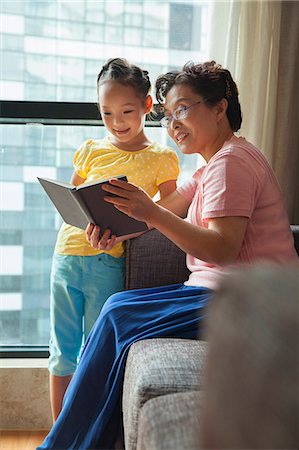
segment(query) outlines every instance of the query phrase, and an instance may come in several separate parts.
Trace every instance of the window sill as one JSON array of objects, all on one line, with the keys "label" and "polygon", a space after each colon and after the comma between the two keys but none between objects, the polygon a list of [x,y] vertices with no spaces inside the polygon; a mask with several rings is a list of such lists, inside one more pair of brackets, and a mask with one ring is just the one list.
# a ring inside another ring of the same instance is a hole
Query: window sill
[{"label": "window sill", "polygon": [[48,360],[45,358],[1,358],[0,361],[0,368],[47,368]]}]

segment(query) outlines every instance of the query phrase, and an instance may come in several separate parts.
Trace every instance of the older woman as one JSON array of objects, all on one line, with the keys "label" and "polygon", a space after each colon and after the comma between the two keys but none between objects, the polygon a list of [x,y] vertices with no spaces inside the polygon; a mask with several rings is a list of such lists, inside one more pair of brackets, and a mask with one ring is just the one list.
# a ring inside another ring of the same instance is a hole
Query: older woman
[{"label": "older woman", "polygon": [[[107,196],[107,200],[128,215],[147,222],[149,226],[156,228],[187,253],[187,265],[191,272],[189,279],[183,284],[117,293],[108,299],[87,341],[78,368],[66,394],[62,411],[56,423],[39,449],[112,449],[117,435],[115,430],[121,428],[121,395],[123,375],[126,357],[131,344],[144,338],[165,337],[197,338],[200,328],[200,323],[206,312],[206,307],[220,279],[240,264],[252,265],[257,262],[266,261],[278,264],[299,264],[280,190],[272,170],[261,152],[243,138],[234,135],[241,125],[242,119],[237,87],[229,72],[213,61],[201,64],[188,64],[179,72],[171,72],[159,77],[156,83],[157,99],[164,106],[165,116],[161,122],[184,154],[200,153],[206,161],[206,165],[195,172],[192,178],[158,204],[153,202],[143,190],[129,183],[112,180],[106,190],[116,196]],[[91,224],[86,233],[92,246],[99,248],[111,248],[117,239],[106,230],[102,237],[99,228]]]}]

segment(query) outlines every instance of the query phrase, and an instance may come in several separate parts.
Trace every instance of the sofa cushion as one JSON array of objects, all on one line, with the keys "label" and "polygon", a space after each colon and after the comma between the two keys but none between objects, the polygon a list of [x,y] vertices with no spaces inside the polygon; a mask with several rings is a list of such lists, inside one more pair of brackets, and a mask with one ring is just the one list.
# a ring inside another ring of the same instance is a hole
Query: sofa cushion
[{"label": "sofa cushion", "polygon": [[140,408],[149,400],[155,397],[168,394],[193,390],[201,390],[203,382],[203,372],[206,358],[207,348],[207,343],[203,341],[169,338],[146,339],[133,344],[129,352],[125,371],[123,393],[123,410],[125,446],[126,450],[135,450],[137,443],[137,432]]},{"label": "sofa cushion", "polygon": [[260,265],[250,268],[237,271],[223,280],[211,303],[207,320],[206,337],[209,343],[209,356],[205,372],[206,379],[201,408],[201,448],[218,449],[298,449],[299,437],[299,391],[298,387],[299,375],[299,268]]},{"label": "sofa cushion", "polygon": [[188,392],[166,395],[155,398],[148,401],[144,404],[140,411],[138,427],[138,431],[137,450],[198,450],[199,446],[199,411],[202,392],[192,391]]},{"label": "sofa cushion", "polygon": [[299,225],[291,225],[291,229],[293,234],[294,240],[294,242],[295,248],[299,256]]},{"label": "sofa cushion", "polygon": [[186,281],[190,273],[186,266],[186,254],[157,230],[151,230],[136,238],[127,241],[126,254],[126,289],[131,289],[151,287],[179,283]]}]

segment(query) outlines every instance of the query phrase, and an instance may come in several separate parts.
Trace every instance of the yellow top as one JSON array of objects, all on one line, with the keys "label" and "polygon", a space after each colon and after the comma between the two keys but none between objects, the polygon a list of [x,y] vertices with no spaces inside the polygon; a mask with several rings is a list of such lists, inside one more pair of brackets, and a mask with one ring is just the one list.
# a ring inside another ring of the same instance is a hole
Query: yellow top
[{"label": "yellow top", "polygon": [[[175,151],[156,142],[141,150],[132,152],[122,150],[113,145],[107,137],[100,140],[86,140],[74,155],[74,167],[77,174],[88,182],[109,178],[121,175],[126,175],[129,182],[131,182],[141,187],[152,197],[158,192],[159,185],[170,180],[175,180],[178,178],[179,170],[178,158]],[[63,223],[58,234],[55,250],[57,254],[66,255],[89,256],[103,253],[103,250],[97,250],[92,247],[86,239],[84,230]],[[124,252],[124,243],[118,243],[111,250],[106,252],[115,257],[121,257]]]}]

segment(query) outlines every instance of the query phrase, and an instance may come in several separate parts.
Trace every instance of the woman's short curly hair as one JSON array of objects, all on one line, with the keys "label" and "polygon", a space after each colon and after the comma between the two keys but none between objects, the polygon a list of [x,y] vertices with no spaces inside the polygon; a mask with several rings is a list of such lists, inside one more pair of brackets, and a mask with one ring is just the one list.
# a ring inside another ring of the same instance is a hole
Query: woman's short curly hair
[{"label": "woman's short curly hair", "polygon": [[172,71],[158,77],[156,84],[156,98],[162,106],[165,102],[166,96],[173,86],[180,84],[188,85],[194,92],[202,96],[206,104],[213,106],[218,103],[221,99],[226,98],[228,103],[228,107],[226,113],[231,127],[233,131],[238,131],[241,126],[242,120],[242,114],[238,96],[239,95],[237,86],[232,77],[229,70],[225,69],[214,61],[210,61],[197,64],[189,62],[184,65],[181,71]]}]

